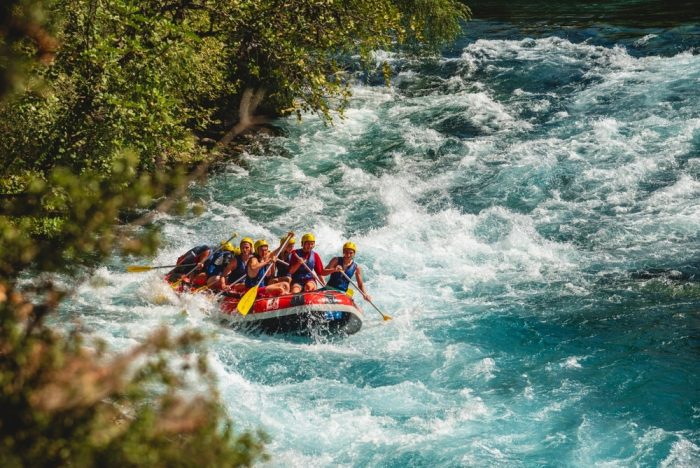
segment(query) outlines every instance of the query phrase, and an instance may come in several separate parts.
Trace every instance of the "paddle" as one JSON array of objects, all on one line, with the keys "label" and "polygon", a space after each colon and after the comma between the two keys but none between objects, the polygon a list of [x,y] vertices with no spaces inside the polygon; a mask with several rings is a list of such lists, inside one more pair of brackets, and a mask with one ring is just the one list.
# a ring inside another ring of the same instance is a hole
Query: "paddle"
[{"label": "paddle", "polygon": [[149,271],[155,269],[180,267],[196,265],[197,264],[187,264],[183,265],[177,265],[155,266],[125,266],[126,270],[133,273],[144,272]]},{"label": "paddle", "polygon": [[341,271],[342,275],[358,290],[359,290],[364,297],[374,308],[378,312],[382,315],[384,321],[387,321],[393,319],[389,316],[384,314],[375,306],[371,300],[369,300],[366,294],[348,277],[344,271]]},{"label": "paddle", "polygon": [[[186,277],[193,273],[197,268],[197,264],[195,264],[195,268],[194,268],[184,275],[179,279],[175,282],[170,285],[174,289],[177,287],[184,277]],[[216,249],[209,255],[212,255],[216,253],[220,250],[221,250],[224,245],[232,240],[238,236],[237,232],[234,232],[234,235],[226,241],[224,242]],[[200,288],[195,291],[199,290],[204,288]]]},{"label": "paddle", "polygon": [[[193,294],[197,292],[211,287],[221,282],[221,279],[220,279],[210,284],[207,284],[203,286],[190,291]],[[236,284],[242,280],[245,279],[245,275],[244,275],[229,286],[235,285]],[[215,297],[215,298],[225,291],[226,290],[221,290]]]},{"label": "paddle", "polygon": [[[229,285],[229,287],[237,284],[244,280],[246,278],[247,274],[244,274],[243,276]],[[223,294],[227,290],[223,289],[215,295],[213,299],[216,299]]]},{"label": "paddle", "polygon": [[322,287],[326,285],[317,275],[314,271],[310,269],[304,260],[298,255],[294,252],[296,256],[300,261],[303,266],[312,274],[315,279]]},{"label": "paddle", "polygon": [[[257,297],[257,293],[259,286],[265,278],[266,275],[269,269],[274,263],[273,261],[266,269],[265,272],[257,284],[247,292],[245,294],[238,303],[237,308],[238,312],[243,316],[247,315],[249,311],[253,305]],[[284,249],[289,240],[292,237],[289,233],[282,247],[277,251],[284,251]]]}]

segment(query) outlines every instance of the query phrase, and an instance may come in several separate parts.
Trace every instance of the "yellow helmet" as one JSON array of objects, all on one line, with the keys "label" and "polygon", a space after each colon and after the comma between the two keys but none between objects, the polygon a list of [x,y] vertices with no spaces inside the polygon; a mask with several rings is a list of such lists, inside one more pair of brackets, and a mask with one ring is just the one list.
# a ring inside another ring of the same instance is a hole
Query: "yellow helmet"
[{"label": "yellow helmet", "polygon": [[257,254],[259,247],[264,246],[268,246],[269,244],[263,239],[259,239],[259,240],[255,242],[254,249],[254,250]]},{"label": "yellow helmet", "polygon": [[356,245],[352,242],[346,242],[343,246],[342,250],[350,249],[356,252],[357,250]]},{"label": "yellow helmet", "polygon": [[220,250],[226,250],[232,252],[233,252],[235,248],[234,247],[230,242],[224,241],[219,244]]},{"label": "yellow helmet", "polygon": [[[291,237],[288,242],[288,245],[295,244],[295,242],[296,242],[294,237]],[[280,242],[280,246],[282,246],[287,238],[287,236],[286,236],[282,238],[281,238]]]},{"label": "yellow helmet", "polygon": [[314,235],[310,233],[307,233],[303,235],[302,240],[302,244],[303,244],[310,241],[313,242],[317,241],[316,240]]},{"label": "yellow helmet", "polygon": [[241,254],[241,250],[240,247],[235,247],[233,251],[234,255],[239,255]]},{"label": "yellow helmet", "polygon": [[249,237],[245,237],[240,241],[239,246],[240,246],[245,242],[249,243],[251,246],[251,248],[254,244],[254,241],[250,238]]}]

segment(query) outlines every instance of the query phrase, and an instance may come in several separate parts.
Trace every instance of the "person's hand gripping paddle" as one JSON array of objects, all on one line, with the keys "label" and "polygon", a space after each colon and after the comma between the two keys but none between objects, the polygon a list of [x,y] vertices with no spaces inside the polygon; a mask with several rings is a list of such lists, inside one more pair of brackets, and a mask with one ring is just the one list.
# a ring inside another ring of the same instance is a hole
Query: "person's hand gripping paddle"
[{"label": "person's hand gripping paddle", "polygon": [[317,275],[307,264],[304,259],[294,252],[294,255],[298,258],[301,263],[306,269],[314,278],[319,284],[322,288],[326,286],[325,282],[320,279]]},{"label": "person's hand gripping paddle", "polygon": [[[247,315],[250,310],[254,304],[257,297],[258,288],[262,282],[265,278],[269,269],[272,265],[271,263],[265,270],[265,271],[257,285],[256,285],[248,291],[245,294],[238,303],[237,308],[238,312],[243,316]],[[292,237],[289,233],[282,247],[278,251],[283,251],[287,244],[289,240]]]}]

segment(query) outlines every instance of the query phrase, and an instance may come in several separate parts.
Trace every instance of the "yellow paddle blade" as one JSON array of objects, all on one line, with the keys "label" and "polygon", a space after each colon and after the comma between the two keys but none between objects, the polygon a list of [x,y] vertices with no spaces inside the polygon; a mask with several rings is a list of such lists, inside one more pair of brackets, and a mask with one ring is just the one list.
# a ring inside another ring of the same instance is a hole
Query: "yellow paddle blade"
[{"label": "yellow paddle blade", "polygon": [[351,298],[353,298],[354,294],[354,290],[353,289],[349,289],[346,291],[346,295],[350,297]]},{"label": "yellow paddle blade", "polygon": [[392,320],[392,318],[391,317],[387,315],[383,315],[383,320],[385,321]]},{"label": "yellow paddle blade", "polygon": [[200,291],[210,287],[211,286],[207,284],[207,285],[202,286],[202,287],[191,290],[190,292],[193,294]]},{"label": "yellow paddle blade", "polygon": [[156,267],[148,266],[127,266],[126,269],[127,271],[136,273],[139,272],[144,272],[149,271],[155,268]]},{"label": "yellow paddle blade", "polygon": [[249,290],[242,298],[237,305],[237,309],[241,315],[247,315],[253,305],[255,301],[257,296],[258,286],[255,286]]},{"label": "yellow paddle blade", "polygon": [[174,291],[177,288],[182,280],[182,278],[171,284],[171,287]]}]

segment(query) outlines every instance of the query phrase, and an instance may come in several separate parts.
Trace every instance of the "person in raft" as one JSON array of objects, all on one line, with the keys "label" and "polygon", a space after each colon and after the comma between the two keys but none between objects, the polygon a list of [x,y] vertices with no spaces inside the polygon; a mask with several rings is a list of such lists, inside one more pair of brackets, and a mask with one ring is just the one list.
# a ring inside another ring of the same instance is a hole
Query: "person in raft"
[{"label": "person in raft", "polygon": [[[196,264],[196,270],[201,270],[213,251],[208,245],[202,245],[193,248],[178,258],[176,264],[179,265],[183,264],[186,265]],[[168,281],[173,282],[177,281],[183,275],[193,269],[191,265],[184,267],[175,267],[168,275]]]},{"label": "person in raft", "polygon": [[334,257],[325,268],[322,273],[322,276],[331,275],[324,289],[336,290],[346,293],[349,286],[349,280],[341,273],[344,272],[351,280],[354,274],[357,280],[357,285],[363,294],[366,301],[371,301],[370,297],[366,292],[362,277],[360,266],[354,260],[356,252],[356,245],[352,242],[346,242],[343,246],[343,257]]},{"label": "person in raft", "polygon": [[[285,282],[291,289],[291,282],[292,278],[289,272],[289,265],[291,260],[292,252],[295,246],[295,239],[291,238],[283,250],[280,252],[279,257],[275,264],[276,273],[275,278],[270,279],[268,284],[275,284]],[[285,237],[280,240],[280,245],[284,245]]]},{"label": "person in raft", "polygon": [[[317,289],[316,280],[309,270],[314,270],[322,283],[323,279],[320,276],[323,270],[321,257],[312,249],[315,247],[315,238],[313,234],[307,233],[302,238],[302,249],[298,249],[294,251],[291,257],[290,262],[289,272],[292,278],[291,284],[292,286],[291,292],[296,293],[303,291],[313,291]],[[320,285],[325,287],[325,284]]]},{"label": "person in raft", "polygon": [[253,240],[247,237],[242,239],[239,245],[239,251],[226,266],[222,273],[223,278],[222,283],[222,289],[226,287],[226,285],[233,285],[231,289],[235,292],[240,292],[246,289],[243,281],[246,274],[246,267],[253,253]]},{"label": "person in raft", "polygon": [[234,256],[235,248],[230,242],[222,242],[219,246],[219,250],[208,259],[204,266],[204,271],[200,274],[196,276],[193,282],[195,284],[202,284],[206,279],[206,284],[212,285],[220,280],[223,271]]},{"label": "person in raft", "polygon": [[[246,271],[245,286],[247,290],[263,283],[263,278],[274,276],[274,272],[277,255],[282,248],[282,245],[272,252],[268,251],[269,247],[268,243],[263,239],[259,239],[255,244],[255,253],[251,258],[246,267]],[[258,295],[280,295],[289,293],[289,286],[285,281],[280,283],[270,284],[266,286],[259,287],[258,291]],[[294,235],[291,230],[288,235],[290,238]]]}]

